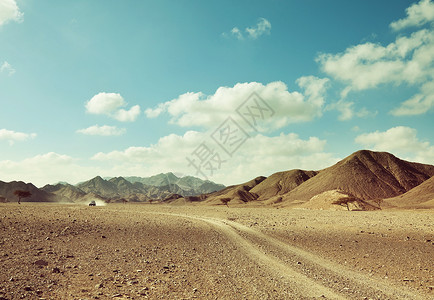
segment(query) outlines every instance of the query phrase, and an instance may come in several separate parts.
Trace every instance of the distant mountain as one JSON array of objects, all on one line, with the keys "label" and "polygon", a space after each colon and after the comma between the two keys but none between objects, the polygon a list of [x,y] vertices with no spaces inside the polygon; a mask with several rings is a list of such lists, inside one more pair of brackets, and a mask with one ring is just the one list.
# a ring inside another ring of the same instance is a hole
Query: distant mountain
[{"label": "distant mountain", "polygon": [[78,202],[85,201],[88,194],[82,190],[74,186],[67,183],[58,183],[54,185],[51,185],[48,184],[41,188],[43,191],[55,194],[69,202]]},{"label": "distant mountain", "polygon": [[173,185],[177,186],[182,190],[186,192],[181,195],[189,195],[189,196],[209,193],[221,190],[226,187],[221,184],[217,184],[211,181],[207,180],[203,180],[199,178],[191,176],[178,177],[171,172],[168,173],[162,173],[149,177],[126,177],[124,178],[132,183],[139,182],[149,186],[155,186],[159,187],[168,186],[174,186],[174,190],[178,188]]},{"label": "distant mountain", "polygon": [[63,199],[52,193],[39,189],[31,183],[25,183],[21,181],[17,181],[7,182],[0,181],[0,196],[5,197],[8,202],[15,202],[19,201],[16,195],[14,195],[14,191],[19,190],[28,191],[32,194],[31,197],[22,199],[21,202],[71,202],[67,199]]},{"label": "distant mountain", "polygon": [[163,200],[174,194],[178,194],[186,197],[198,195],[223,188],[225,186],[216,184],[210,181],[204,181],[198,178],[192,177],[184,177],[180,178],[171,173],[159,174],[148,178],[134,177],[116,177],[108,179],[104,179],[98,176],[88,181],[78,184],[76,187],[85,193],[94,193],[108,199],[114,200],[119,199],[125,199],[129,201],[146,201],[150,199],[159,200]]}]

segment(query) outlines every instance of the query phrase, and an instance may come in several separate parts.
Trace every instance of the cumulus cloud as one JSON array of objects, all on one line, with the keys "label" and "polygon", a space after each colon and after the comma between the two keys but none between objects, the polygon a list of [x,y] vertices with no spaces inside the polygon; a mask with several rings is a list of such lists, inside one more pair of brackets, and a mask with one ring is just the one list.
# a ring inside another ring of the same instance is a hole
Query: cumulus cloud
[{"label": "cumulus cloud", "polygon": [[256,82],[244,83],[239,83],[232,87],[219,87],[213,95],[206,95],[200,92],[195,93],[191,92],[183,94],[177,98],[167,102],[159,104],[156,108],[150,108],[145,111],[148,118],[156,117],[166,111],[171,117],[171,123],[184,127],[199,126],[206,128],[213,128],[217,126],[229,116],[233,117],[236,121],[243,122],[236,112],[236,109],[241,105],[254,93],[260,96],[271,108],[275,112],[272,117],[263,119],[260,129],[263,131],[281,128],[291,123],[308,121],[322,115],[322,108],[325,101],[324,97],[327,86],[328,79],[324,78],[323,79],[312,76],[298,78],[297,83],[304,93],[298,92],[289,92],[285,83],[279,81],[270,83],[265,85]]},{"label": "cumulus cloud", "polygon": [[378,131],[362,134],[356,137],[355,142],[373,150],[390,152],[406,159],[429,164],[434,164],[434,147],[428,142],[419,140],[417,136],[417,130],[409,127],[401,126],[397,126],[382,132]]},{"label": "cumulus cloud", "polygon": [[[263,35],[269,35],[271,32],[271,23],[266,19],[261,17],[255,25],[251,27],[246,27],[243,32],[242,30],[241,30],[237,27],[232,28],[230,34],[236,38],[240,40],[244,40],[245,36],[253,40],[258,38]],[[225,33],[222,35],[227,36]]]},{"label": "cumulus cloud", "polygon": [[105,125],[101,126],[97,125],[94,125],[87,128],[77,130],[77,133],[88,135],[110,136],[117,136],[122,135],[126,132],[126,128],[118,128],[115,126],[111,126]]},{"label": "cumulus cloud", "polygon": [[421,88],[419,93],[415,95],[411,98],[405,101],[398,107],[392,110],[391,114],[396,116],[417,115],[423,114],[434,108],[434,81],[431,81],[424,84]]},{"label": "cumulus cloud", "polygon": [[[320,54],[316,59],[324,72],[336,80],[343,82],[348,85],[341,93],[344,99],[349,92],[375,88],[381,85],[388,84],[400,85],[404,84],[421,89],[418,93],[404,102],[397,108],[390,112],[394,115],[415,115],[425,113],[434,106],[432,95],[432,87],[434,80],[434,26],[429,28],[421,29],[408,36],[398,36],[395,41],[385,46],[372,43],[364,43],[347,48],[344,52],[336,54]],[[408,17],[393,23],[391,27],[397,29],[412,25],[417,26],[434,20],[432,13],[434,5],[431,1],[422,1],[407,10]]]},{"label": "cumulus cloud", "polygon": [[227,156],[224,151],[205,134],[197,131],[188,131],[182,136],[174,134],[161,138],[157,143],[148,147],[131,147],[122,151],[115,151],[107,153],[97,153],[92,159],[108,164],[112,164],[114,172],[119,174],[127,170],[132,174],[141,174],[145,176],[157,173],[175,171],[196,176],[200,176],[193,167],[188,165],[187,157],[192,157],[192,153],[203,143],[214,153],[219,153],[222,162],[220,170],[216,170],[212,175],[206,174],[210,180],[227,184],[232,184],[249,180],[255,176],[263,175],[267,176],[274,172],[295,168],[314,169],[322,168],[334,163],[338,160],[331,154],[323,151],[327,142],[316,137],[311,137],[302,140],[297,134],[291,133],[270,137],[259,134],[248,139],[237,151],[232,157]]},{"label": "cumulus cloud", "polygon": [[122,122],[130,122],[135,121],[140,114],[140,106],[136,105],[132,107],[128,110],[123,109],[127,104],[123,97],[117,93],[109,93],[101,92],[93,97],[87,102],[85,106],[88,113],[95,114],[99,114],[106,115],[115,119]]},{"label": "cumulus cloud", "polygon": [[16,71],[6,60],[0,67],[0,73],[4,72],[8,74],[10,76],[12,76]]},{"label": "cumulus cloud", "polygon": [[351,101],[347,101],[343,99],[341,99],[336,102],[327,105],[326,110],[336,110],[341,114],[337,117],[341,121],[346,121],[351,119],[355,116],[362,118],[371,116],[375,116],[378,112],[372,112],[368,110],[364,107],[359,110],[355,111],[357,110],[353,107],[355,106],[355,102]]},{"label": "cumulus cloud", "polygon": [[270,34],[271,28],[271,24],[267,19],[263,18],[259,18],[259,19],[256,25],[255,26],[246,28],[246,31],[249,37],[253,39],[256,39],[262,35],[266,34]]},{"label": "cumulus cloud", "polygon": [[67,155],[58,154],[50,151],[49,153],[38,155],[18,161],[4,160],[0,162],[0,178],[5,181],[21,180],[27,182],[31,182],[38,186],[42,186],[48,183],[55,183],[61,181],[66,181],[71,183],[75,183],[90,178],[99,174],[100,170],[90,167],[86,167],[79,165],[79,161],[76,159]]},{"label": "cumulus cloud", "polygon": [[23,17],[23,13],[20,11],[18,6],[15,0],[1,0],[0,3],[0,26],[1,26],[11,21],[21,22]]},{"label": "cumulus cloud", "polygon": [[420,26],[430,22],[434,21],[434,3],[430,0],[421,0],[421,1],[412,5],[406,9],[406,14],[407,14],[406,18],[402,19],[396,21],[391,23],[390,26],[393,30],[400,30],[412,26]]},{"label": "cumulus cloud", "polygon": [[39,186],[60,181],[75,183],[91,178],[97,175],[106,176],[149,176],[164,172],[176,172],[196,176],[196,170],[188,164],[187,157],[191,157],[193,152],[204,142],[214,153],[219,153],[223,162],[219,168],[212,175],[206,174],[210,180],[226,184],[248,181],[255,176],[263,175],[267,176],[274,172],[296,168],[309,169],[319,169],[335,163],[338,159],[330,153],[325,152],[326,141],[316,137],[300,138],[297,134],[291,133],[269,137],[259,134],[248,139],[231,158],[206,134],[195,131],[188,131],[183,135],[172,134],[160,138],[156,144],[143,147],[130,147],[122,151],[102,152],[95,154],[90,161],[78,159],[67,155],[52,152],[43,154],[17,161],[6,160],[0,161],[0,178],[5,181],[20,180],[33,183]]},{"label": "cumulus cloud", "polygon": [[433,73],[434,45],[434,33],[430,30],[422,30],[412,34],[410,37],[398,37],[395,42],[386,46],[370,43],[366,43],[347,48],[344,53],[332,54],[322,54],[318,56],[317,60],[320,64],[323,71],[335,78],[351,85],[352,89],[357,90],[361,90],[378,87],[381,84],[392,83],[399,84],[404,83],[415,84],[432,80]]},{"label": "cumulus cloud", "polygon": [[15,142],[24,141],[35,138],[38,135],[35,133],[25,133],[13,131],[5,129],[0,129],[0,141],[4,140],[9,142],[10,145],[13,145]]}]

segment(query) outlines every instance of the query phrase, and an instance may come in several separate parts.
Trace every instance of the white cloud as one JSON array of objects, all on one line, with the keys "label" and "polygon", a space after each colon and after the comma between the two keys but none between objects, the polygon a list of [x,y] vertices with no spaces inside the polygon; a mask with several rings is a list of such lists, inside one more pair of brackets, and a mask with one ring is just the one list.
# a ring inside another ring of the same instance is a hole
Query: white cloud
[{"label": "white cloud", "polygon": [[235,36],[236,38],[240,40],[243,39],[243,36],[240,30],[238,29],[240,28],[235,27],[231,30],[231,34]]},{"label": "white cloud", "polygon": [[434,81],[430,81],[422,86],[420,92],[404,102],[398,107],[392,110],[391,114],[396,116],[417,115],[423,114],[434,108]]},{"label": "white cloud", "polygon": [[10,76],[14,74],[16,71],[6,60],[0,67],[0,73],[5,72]]},{"label": "white cloud", "polygon": [[94,125],[87,128],[77,130],[78,133],[81,133],[87,135],[111,136],[118,136],[123,134],[127,131],[126,130],[125,128],[117,128],[116,126],[112,126],[104,125],[102,126]]},{"label": "white cloud", "polygon": [[15,0],[0,0],[0,26],[4,25],[5,24],[10,21],[22,22],[23,14],[22,11],[21,13],[18,6]]},{"label": "white cloud", "polygon": [[215,171],[213,175],[206,174],[210,180],[226,184],[232,184],[250,180],[256,176],[263,175],[267,176],[274,172],[296,168],[307,169],[320,169],[335,163],[338,159],[331,154],[323,151],[327,142],[316,137],[302,139],[296,134],[292,133],[269,137],[259,134],[249,139],[230,157],[212,141],[208,135],[197,131],[189,131],[182,135],[171,134],[161,138],[156,144],[145,147],[131,147],[121,151],[116,151],[95,154],[92,160],[81,160],[70,156],[52,152],[28,158],[18,161],[5,160],[0,162],[0,178],[5,181],[20,180],[33,183],[39,186],[60,181],[75,183],[89,179],[97,175],[106,176],[149,176],[164,172],[178,172],[184,174],[196,175],[196,171],[193,167],[188,165],[187,157],[191,157],[193,151],[203,142],[212,150],[219,153],[224,161],[220,169]]},{"label": "white cloud", "polygon": [[390,152],[406,159],[423,163],[434,164],[434,146],[430,145],[430,143],[426,141],[420,141],[417,137],[417,130],[409,127],[402,126],[398,126],[389,129],[383,132],[378,131],[362,134],[356,137],[355,142],[373,150]]},{"label": "white cloud", "polygon": [[403,83],[416,84],[422,83],[432,79],[433,75],[434,45],[434,32],[426,29],[414,33],[409,37],[398,37],[395,42],[386,46],[370,43],[360,44],[346,49],[345,52],[336,54],[322,54],[318,56],[317,60],[321,65],[322,70],[336,79],[350,84],[353,90],[362,90],[376,87],[381,84],[392,83],[399,84]]},{"label": "white cloud", "polygon": [[37,136],[36,133],[32,133],[28,134],[28,133],[17,132],[5,129],[0,129],[0,141],[3,140],[4,140],[8,141],[11,146],[12,144],[13,146],[14,142],[20,141],[24,141],[35,138]]},{"label": "white cloud", "polygon": [[256,25],[256,26],[250,28],[246,28],[246,32],[247,32],[249,37],[253,39],[256,39],[262,35],[266,34],[270,34],[271,28],[271,24],[267,19],[263,18],[259,18],[258,22]]},{"label": "white cloud", "polygon": [[368,110],[364,107],[357,111],[355,111],[354,104],[355,106],[355,102],[349,101],[343,100],[345,99],[341,99],[336,102],[327,105],[326,110],[336,110],[341,113],[340,114],[337,118],[341,121],[346,121],[351,119],[355,116],[362,118],[371,116],[375,116],[378,112],[372,112]]},{"label": "white cloud", "polygon": [[[434,106],[434,102],[432,94],[432,87],[434,80],[434,26],[417,31],[408,36],[398,36],[395,41],[385,46],[372,43],[364,43],[347,48],[344,52],[336,54],[320,54],[317,59],[323,71],[336,80],[344,82],[348,86],[340,93],[343,100],[350,91],[357,91],[375,88],[381,85],[388,84],[400,85],[404,84],[421,89],[418,93],[404,102],[397,108],[390,112],[394,115],[414,115],[426,113]],[[391,24],[394,29],[402,28],[412,25],[419,25],[433,20],[434,3],[427,1],[422,1],[407,10],[408,17]]]},{"label": "white cloud", "polygon": [[213,151],[219,153],[223,162],[220,170],[216,170],[211,177],[209,172],[205,174],[211,180],[227,184],[232,184],[249,180],[262,174],[267,176],[276,171],[287,170],[295,168],[316,169],[325,167],[338,161],[332,154],[324,152],[326,141],[313,137],[302,139],[296,134],[292,133],[269,137],[259,134],[249,139],[230,157],[204,133],[189,131],[182,136],[172,134],[162,138],[155,144],[148,147],[131,147],[123,151],[115,151],[107,153],[97,153],[92,159],[111,165],[113,174],[129,173],[144,176],[164,172],[174,171],[197,176],[195,168],[188,165],[187,157],[191,158],[192,154],[202,142]]},{"label": "white cloud", "polygon": [[275,111],[274,115],[261,121],[261,130],[269,130],[281,128],[290,123],[308,121],[316,117],[321,116],[324,103],[324,96],[326,88],[329,79],[322,79],[312,76],[302,77],[297,80],[298,85],[304,90],[304,94],[297,92],[289,92],[285,83],[281,82],[272,82],[266,85],[257,82],[245,83],[239,83],[232,87],[219,87],[214,94],[208,96],[200,92],[196,93],[189,92],[184,94],[173,100],[159,104],[155,109],[147,109],[145,112],[148,118],[157,116],[164,112],[168,112],[171,117],[171,123],[184,127],[199,126],[211,129],[215,128],[229,116],[233,117],[237,121],[242,122],[241,118],[237,115],[236,110],[252,93],[256,93]]},{"label": "white cloud", "polygon": [[421,1],[412,5],[406,9],[407,17],[391,23],[390,26],[393,30],[400,30],[412,26],[420,26],[430,22],[434,21],[434,3],[429,0],[421,0]]},{"label": "white cloud", "polygon": [[85,106],[88,113],[95,114],[100,114],[109,116],[119,121],[124,122],[130,122],[135,121],[140,114],[140,106],[138,105],[133,106],[131,109],[127,110],[123,109],[127,104],[123,97],[117,93],[109,93],[101,92],[93,97],[87,102]]},{"label": "white cloud", "polygon": [[[266,19],[261,17],[260,19],[259,17],[257,24],[254,25],[256,26],[250,27],[246,27],[244,31],[245,31],[247,37],[251,39],[256,39],[263,35],[269,35],[271,32],[271,23]],[[239,27],[235,27],[231,30],[230,34],[236,38],[240,40],[244,39],[243,31],[238,28]],[[227,36],[224,32],[222,36]]]},{"label": "white cloud", "polygon": [[27,182],[31,182],[37,186],[42,186],[48,183],[55,183],[60,181],[64,181],[74,183],[91,178],[99,174],[100,170],[92,167],[86,167],[79,165],[79,161],[67,155],[63,155],[52,152],[43,154],[17,161],[6,160],[0,161],[0,177],[4,181],[8,181],[19,180]]},{"label": "white cloud", "polygon": [[139,104],[134,106],[130,108],[132,109],[127,110],[123,109],[120,109],[115,113],[114,118],[119,121],[124,122],[131,122],[135,121],[140,114],[141,112]]}]

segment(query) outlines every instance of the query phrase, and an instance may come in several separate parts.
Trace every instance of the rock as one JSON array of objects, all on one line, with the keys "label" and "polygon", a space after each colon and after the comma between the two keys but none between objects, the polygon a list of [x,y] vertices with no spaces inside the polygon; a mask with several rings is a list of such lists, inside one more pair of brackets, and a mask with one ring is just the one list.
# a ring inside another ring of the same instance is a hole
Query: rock
[{"label": "rock", "polygon": [[24,286],[24,291],[32,291],[32,288],[30,286],[26,286],[25,288]]},{"label": "rock", "polygon": [[52,273],[60,273],[60,269],[57,267],[56,267],[52,269]]},{"label": "rock", "polygon": [[104,287],[103,283],[100,283],[94,286],[96,287],[94,288],[99,289]]},{"label": "rock", "polygon": [[40,266],[47,266],[48,264],[48,262],[44,260],[38,260],[34,262],[35,265]]},{"label": "rock", "polygon": [[133,279],[135,280],[132,280],[128,281],[128,285],[132,285],[140,283],[138,282],[140,281]]}]

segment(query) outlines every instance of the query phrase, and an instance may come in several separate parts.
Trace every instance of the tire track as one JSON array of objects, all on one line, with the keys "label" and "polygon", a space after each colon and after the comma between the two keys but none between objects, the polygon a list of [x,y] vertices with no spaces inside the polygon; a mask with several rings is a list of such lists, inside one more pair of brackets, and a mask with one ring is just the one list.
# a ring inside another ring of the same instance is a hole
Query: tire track
[{"label": "tire track", "polygon": [[[171,213],[149,212],[157,214],[191,219],[209,224],[231,239],[243,252],[255,262],[263,266],[274,274],[278,274],[293,288],[295,293],[302,297],[336,299],[365,299],[406,299],[423,300],[428,298],[419,295],[406,288],[396,286],[375,277],[375,279],[318,256],[310,252],[283,242],[275,238],[236,222],[222,219]],[[308,268],[295,267],[297,263]]]}]

